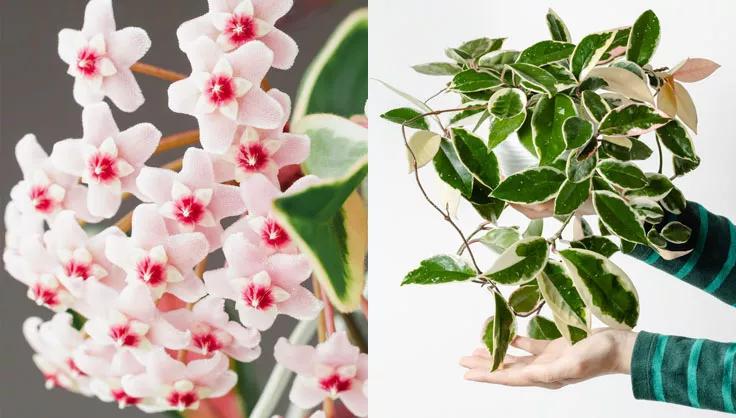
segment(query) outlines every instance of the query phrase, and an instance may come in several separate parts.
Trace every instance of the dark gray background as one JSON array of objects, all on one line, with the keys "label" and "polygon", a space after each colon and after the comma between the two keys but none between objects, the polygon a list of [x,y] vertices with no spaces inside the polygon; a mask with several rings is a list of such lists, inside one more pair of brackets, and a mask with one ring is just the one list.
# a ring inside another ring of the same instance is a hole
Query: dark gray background
[{"label": "dark gray background", "polygon": [[[63,28],[81,28],[85,1],[69,0],[0,0],[1,38],[0,61],[0,203],[4,211],[12,185],[22,176],[14,158],[13,145],[26,133],[34,133],[48,152],[55,141],[81,136],[81,109],[72,97],[72,78],[66,74],[66,67],[57,54],[57,32]],[[59,390],[45,391],[40,373],[31,360],[31,351],[21,334],[21,325],[24,319],[35,314],[48,319],[50,313],[32,303],[25,295],[26,288],[2,271],[0,275],[0,418],[62,418],[137,417],[146,415],[136,409],[118,410],[116,406]],[[153,42],[152,48],[144,58],[145,62],[186,73],[190,70],[187,59],[177,46],[175,31],[181,22],[202,14],[207,10],[206,0],[117,0],[114,5],[118,27],[139,26],[147,30]],[[293,68],[288,71],[272,70],[267,77],[271,85],[293,95],[305,69],[338,22],[353,10],[366,4],[368,0],[295,0],[295,8],[280,22],[279,27],[296,39],[300,47],[300,53]],[[167,107],[166,82],[138,74],[137,78],[146,98],[146,103],[132,115],[117,111],[115,117],[121,130],[140,122],[153,122],[165,134],[196,128],[196,121],[190,117],[173,113]],[[272,349],[275,338],[288,332],[292,323],[289,319],[279,318],[274,328],[265,334],[263,341],[264,355],[255,362],[255,379],[263,385],[273,364]],[[161,158],[166,161],[174,159],[175,152]],[[0,235],[4,235],[4,226],[0,226]]]}]

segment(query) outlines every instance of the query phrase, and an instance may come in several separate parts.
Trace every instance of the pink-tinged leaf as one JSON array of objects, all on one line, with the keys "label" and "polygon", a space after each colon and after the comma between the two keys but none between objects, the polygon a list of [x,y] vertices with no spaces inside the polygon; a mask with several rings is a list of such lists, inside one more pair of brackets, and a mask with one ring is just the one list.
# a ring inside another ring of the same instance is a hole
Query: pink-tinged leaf
[{"label": "pink-tinged leaf", "polygon": [[663,84],[657,97],[657,108],[665,113],[670,117],[673,118],[677,115],[678,108],[673,81],[668,78]]},{"label": "pink-tinged leaf", "polygon": [[696,82],[704,79],[708,77],[720,67],[720,65],[708,59],[702,58],[689,58],[677,66],[672,73],[673,78],[682,82]]},{"label": "pink-tinged leaf", "polygon": [[698,118],[696,108],[689,94],[682,84],[674,82],[674,89],[677,105],[677,115],[693,132],[697,133]]}]

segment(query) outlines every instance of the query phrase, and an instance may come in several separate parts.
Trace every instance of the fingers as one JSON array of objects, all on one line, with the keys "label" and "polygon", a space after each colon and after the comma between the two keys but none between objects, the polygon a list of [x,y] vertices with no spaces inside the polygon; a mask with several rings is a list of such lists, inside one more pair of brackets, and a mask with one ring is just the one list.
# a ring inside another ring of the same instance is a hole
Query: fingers
[{"label": "fingers", "polygon": [[[491,364],[491,359],[486,350],[485,355],[479,355],[467,356],[460,358],[460,365],[469,369],[479,369],[490,370]],[[515,364],[529,364],[534,360],[534,356],[520,356],[506,355],[504,358],[503,369]]]},{"label": "fingers", "polygon": [[517,364],[510,367],[492,372],[489,372],[488,369],[474,369],[468,370],[464,376],[466,380],[487,383],[518,387],[528,387],[532,386],[553,389],[559,388],[565,385],[563,382],[543,382],[535,380],[528,371],[530,366],[521,364]]},{"label": "fingers", "polygon": [[539,340],[533,339],[526,337],[521,336],[517,336],[513,341],[512,339],[511,345],[515,347],[523,350],[535,355],[540,355],[551,341],[547,340]]}]

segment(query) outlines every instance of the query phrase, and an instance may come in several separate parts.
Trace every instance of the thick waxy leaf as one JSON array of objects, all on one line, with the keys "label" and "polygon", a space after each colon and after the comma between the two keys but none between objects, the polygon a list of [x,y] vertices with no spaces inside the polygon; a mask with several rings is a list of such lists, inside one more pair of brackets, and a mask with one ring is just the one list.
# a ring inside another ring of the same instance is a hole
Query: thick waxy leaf
[{"label": "thick waxy leaf", "polygon": [[527,282],[533,279],[544,267],[547,262],[549,251],[549,246],[546,240],[540,237],[530,237],[517,242],[512,245],[500,255],[493,265],[484,275],[488,279],[496,283],[512,285]]},{"label": "thick waxy leaf", "polygon": [[686,208],[687,202],[682,192],[678,188],[674,187],[661,202],[662,206],[668,211],[675,214],[681,214],[684,209]]},{"label": "thick waxy leaf", "polygon": [[576,111],[575,104],[568,95],[558,94],[550,98],[543,97],[539,100],[535,108],[532,120],[532,128],[533,140],[536,152],[539,157],[541,165],[548,164],[555,160],[566,148],[566,144],[564,134],[564,123],[567,119],[576,115]]},{"label": "thick waxy leaf", "polygon": [[674,89],[674,85],[672,80],[668,78],[664,80],[664,81],[657,96],[657,108],[659,109],[673,119],[677,114],[677,101]]},{"label": "thick waxy leaf", "polygon": [[493,151],[489,150],[481,139],[461,128],[452,128],[454,147],[461,162],[473,176],[484,185],[491,189],[495,188],[500,182],[500,173],[498,161]]},{"label": "thick waxy leaf", "polygon": [[489,90],[502,84],[502,81],[496,76],[490,73],[470,69],[461,72],[455,75],[450,88],[458,92],[467,93]]},{"label": "thick waxy leaf", "polygon": [[510,64],[515,63],[520,53],[517,51],[506,50],[508,51],[497,51],[489,53],[480,58],[478,64],[481,67],[486,67],[500,72],[504,69],[506,64]]},{"label": "thick waxy leaf", "polygon": [[620,145],[610,140],[613,138],[624,138],[622,137],[604,137],[605,141],[602,142],[601,148],[605,154],[611,157],[622,161],[639,160],[647,160],[652,154],[654,151],[641,141],[635,138],[626,138],[630,145],[629,147]]},{"label": "thick waxy leaf", "polygon": [[605,54],[600,58],[599,64],[609,62],[615,58],[625,54],[627,48],[630,31],[630,27],[622,27],[615,31],[614,39],[611,44],[608,48]]},{"label": "thick waxy leaf", "polygon": [[527,110],[527,116],[524,122],[517,132],[517,136],[520,144],[534,157],[537,158],[536,148],[534,148],[532,122],[534,109],[530,107]]},{"label": "thick waxy leaf", "polygon": [[560,17],[551,9],[549,9],[546,18],[547,23],[550,34],[553,40],[558,41],[567,42],[571,42],[571,37],[569,31],[567,27]]},{"label": "thick waxy leaf", "polygon": [[307,160],[301,164],[305,173],[316,175],[324,179],[342,177],[361,159],[367,156],[368,142],[368,132],[366,128],[345,118],[331,114],[311,114],[297,121],[291,125],[291,132],[306,135],[310,138],[311,151]]},{"label": "thick waxy leaf", "polygon": [[582,104],[588,116],[593,120],[599,122],[609,113],[611,109],[607,102],[596,93],[589,90],[587,90],[582,92]]},{"label": "thick waxy leaf", "polygon": [[656,229],[652,228],[647,233],[647,237],[651,245],[658,248],[663,249],[667,247],[667,242]]},{"label": "thick waxy leaf", "polygon": [[521,239],[521,236],[518,229],[510,227],[498,227],[489,231],[479,239],[481,240],[479,241],[496,253],[502,253],[512,245]]},{"label": "thick waxy leaf", "polygon": [[642,67],[635,63],[630,61],[625,60],[621,60],[611,64],[611,67],[614,67],[624,69],[632,73],[638,77],[642,80],[647,80],[647,76],[645,72]]},{"label": "thick waxy leaf", "polygon": [[531,313],[537,306],[541,298],[541,294],[535,282],[533,285],[527,285],[521,286],[512,293],[509,298],[509,305],[516,314],[522,314],[522,315]]},{"label": "thick waxy leaf", "polygon": [[589,70],[595,66],[608,49],[615,37],[615,32],[604,32],[602,33],[590,34],[582,39],[573,52],[571,60],[571,72],[580,80],[585,79]]},{"label": "thick waxy leaf", "polygon": [[673,157],[673,167],[676,175],[681,176],[690,172],[696,169],[700,164],[701,161],[699,157],[694,162],[690,160],[684,159],[674,156]]},{"label": "thick waxy leaf", "polygon": [[411,108],[404,107],[393,109],[379,116],[382,118],[398,124],[405,124],[406,127],[417,129],[428,130],[429,128],[425,117],[421,117],[421,113]]},{"label": "thick waxy leaf", "polygon": [[562,328],[561,329],[558,325],[558,329],[569,342],[573,345],[580,341],[588,337],[588,331],[577,327],[569,326]]},{"label": "thick waxy leaf", "polygon": [[630,162],[626,162],[610,159],[602,160],[598,165],[598,171],[606,180],[619,187],[626,190],[640,189],[646,186],[648,181],[646,176],[636,164]]},{"label": "thick waxy leaf", "polygon": [[690,238],[692,232],[691,228],[680,222],[674,221],[669,223],[660,231],[663,238],[670,242],[677,244],[682,244],[687,242]]},{"label": "thick waxy leaf", "polygon": [[673,120],[657,129],[657,136],[664,146],[672,152],[675,156],[692,161],[697,161],[697,156],[695,152],[693,142],[685,127],[678,120]]},{"label": "thick waxy leaf", "polygon": [[467,170],[458,157],[453,144],[448,141],[441,141],[440,148],[433,160],[434,165],[440,179],[453,188],[459,190],[466,198],[472,194],[473,184],[473,175]]},{"label": "thick waxy leaf", "polygon": [[496,223],[501,215],[506,206],[504,201],[489,197],[491,190],[487,188],[478,182],[474,182],[473,195],[468,199],[478,214],[484,219],[491,222]]},{"label": "thick waxy leaf", "polygon": [[695,82],[700,81],[708,77],[720,67],[720,65],[708,59],[700,58],[689,58],[676,66],[672,71],[672,77],[677,80],[683,82]]},{"label": "thick waxy leaf", "polygon": [[605,237],[592,235],[585,237],[579,240],[573,241],[570,244],[572,248],[586,249],[600,254],[606,257],[610,257],[614,254],[619,251],[619,247],[609,239]]},{"label": "thick waxy leaf", "polygon": [[585,303],[576,289],[572,279],[565,270],[560,262],[552,260],[548,262],[543,271],[537,278],[540,291],[556,318],[560,319],[564,324],[575,326],[582,328],[588,328],[589,319],[587,313]]},{"label": "thick waxy leaf", "polygon": [[512,203],[518,203],[531,204],[544,202],[554,197],[558,191],[565,179],[565,175],[560,171],[550,167],[534,167],[509,176],[496,187],[492,194],[493,197]]},{"label": "thick waxy leaf", "polygon": [[440,136],[432,132],[426,131],[416,131],[408,141],[409,147],[411,151],[407,150],[407,156],[409,171],[410,173],[417,169],[422,167],[432,161],[439,150],[442,140]]},{"label": "thick waxy leaf", "polygon": [[575,183],[580,183],[590,178],[594,173],[598,160],[597,154],[594,153],[586,158],[580,159],[579,153],[575,152],[571,152],[568,158],[566,166],[566,173],[567,179]]},{"label": "thick waxy leaf", "polygon": [[605,89],[613,92],[622,94],[629,98],[654,104],[654,99],[647,82],[630,71],[617,67],[598,67],[590,70],[587,76],[600,78],[606,81],[607,85]]},{"label": "thick waxy leaf", "polygon": [[674,82],[674,91],[677,104],[677,115],[693,132],[697,133],[698,129],[698,118],[696,109],[693,100],[685,88],[679,82]]},{"label": "thick waxy leaf", "polygon": [[509,119],[505,119],[493,118],[490,125],[488,144],[490,150],[505,140],[510,135],[520,129],[520,128],[524,123],[527,117],[527,113],[525,111]]},{"label": "thick waxy leaf", "polygon": [[509,69],[524,82],[526,82],[529,88],[535,91],[545,93],[550,96],[554,95],[556,92],[556,87],[557,80],[553,75],[538,66],[525,63],[516,63],[505,66]]},{"label": "thick waxy leaf", "polygon": [[515,321],[515,316],[506,301],[500,293],[494,291],[495,311],[492,330],[492,345],[489,349],[491,356],[491,372],[499,368],[503,361],[511,341],[516,334],[515,330],[516,326]]},{"label": "thick waxy leaf", "polygon": [[644,198],[657,201],[665,198],[667,195],[674,187],[668,177],[657,173],[647,173],[648,184],[643,188],[630,191],[626,193],[626,197],[630,199]]},{"label": "thick waxy leaf", "polygon": [[581,296],[594,315],[607,325],[615,328],[630,329],[636,325],[639,314],[639,307],[638,296],[632,282],[625,272],[602,255],[591,251],[580,249],[568,249],[560,251],[565,267]]},{"label": "thick waxy leaf", "polygon": [[483,37],[485,38],[480,38],[466,42],[456,49],[467,55],[467,57],[475,59],[480,57],[490,52],[500,49],[503,45],[505,38],[494,38],[494,39]]},{"label": "thick waxy leaf", "polygon": [[[424,113],[432,112],[432,109],[426,104],[422,101],[396,88],[385,82],[380,80],[375,80],[380,83],[385,87],[404,99],[409,102]],[[434,119],[439,122],[439,118],[437,116],[433,116]]]},{"label": "thick waxy leaf", "polygon": [[587,200],[590,194],[591,184],[590,180],[577,183],[572,182],[568,178],[562,185],[555,201],[554,210],[554,214],[558,216],[570,215]]},{"label": "thick waxy leaf", "polygon": [[562,335],[553,321],[541,316],[537,315],[530,320],[527,326],[527,333],[530,338],[541,340],[554,340],[563,336]]},{"label": "thick waxy leaf", "polygon": [[567,149],[572,149],[580,147],[587,143],[592,138],[594,131],[593,125],[588,121],[579,117],[573,116],[564,121],[563,126],[563,134]]},{"label": "thick waxy leaf", "polygon": [[486,113],[485,109],[474,107],[476,106],[469,106],[464,110],[460,111],[453,116],[450,121],[450,126],[459,126],[468,125],[475,122],[483,116],[482,114]]},{"label": "thick waxy leaf", "polygon": [[630,208],[626,201],[616,194],[608,191],[595,191],[593,194],[593,202],[596,211],[604,225],[612,232],[620,237],[633,242],[647,245],[647,240],[644,230],[637,217],[635,212]]},{"label": "thick waxy leaf", "polygon": [[608,113],[601,122],[599,129],[600,133],[604,135],[615,136],[638,136],[656,129],[669,122],[669,119],[663,114],[649,106],[636,104],[632,104],[617,108]]},{"label": "thick waxy leaf", "polygon": [[537,43],[522,51],[518,58],[518,62],[540,66],[549,63],[560,61],[569,58],[576,46],[568,42],[564,42],[551,40],[545,40]]},{"label": "thick waxy leaf", "polygon": [[367,252],[367,213],[365,204],[355,191],[366,177],[368,169],[367,157],[360,161],[342,178],[323,182],[310,187],[302,191],[279,198],[274,201],[274,212],[281,225],[286,229],[290,237],[297,242],[305,255],[309,258],[315,274],[331,301],[340,311],[349,312],[358,307],[365,282],[365,259]]},{"label": "thick waxy leaf", "polygon": [[526,229],[523,234],[522,238],[537,237],[541,237],[543,233],[544,223],[543,219],[535,219],[530,221]]},{"label": "thick waxy leaf", "polygon": [[452,282],[465,281],[475,277],[476,273],[467,261],[455,256],[445,255],[438,255],[422,261],[418,268],[408,273],[402,282],[402,285],[413,284],[429,285],[430,284],[440,284]]},{"label": "thick waxy leaf", "polygon": [[567,67],[559,63],[553,63],[542,66],[541,68],[553,75],[556,80],[555,87],[556,91],[563,91],[577,86],[578,83],[575,77],[567,68]]},{"label": "thick waxy leaf", "polygon": [[653,224],[658,224],[664,217],[664,211],[658,203],[652,200],[646,199],[637,199],[629,202],[630,206],[635,212],[640,221],[641,221]]},{"label": "thick waxy leaf", "polygon": [[416,65],[415,64],[412,68],[416,71],[422,74],[428,75],[443,76],[454,75],[462,71],[462,67],[456,63],[436,62]]},{"label": "thick waxy leaf", "polygon": [[660,24],[658,19],[653,11],[647,9],[637,20],[631,28],[627,50],[627,59],[642,66],[648,63],[655,51],[658,45],[660,37]]},{"label": "thick waxy leaf", "polygon": [[521,90],[514,88],[504,88],[495,92],[491,97],[488,103],[488,112],[497,118],[504,119],[512,118],[524,112],[527,102],[526,96]]}]

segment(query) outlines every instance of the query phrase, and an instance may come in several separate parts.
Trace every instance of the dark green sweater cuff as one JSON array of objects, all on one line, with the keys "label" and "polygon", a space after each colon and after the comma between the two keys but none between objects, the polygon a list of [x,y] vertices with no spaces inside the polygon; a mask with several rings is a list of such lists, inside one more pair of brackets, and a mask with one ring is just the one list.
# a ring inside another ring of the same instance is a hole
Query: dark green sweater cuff
[{"label": "dark green sweater cuff", "polygon": [[655,334],[643,331],[638,334],[635,344],[632,356],[631,369],[631,378],[633,394],[636,399],[651,400],[655,400],[652,389],[651,374],[651,368],[650,361],[654,354],[657,339]]}]

